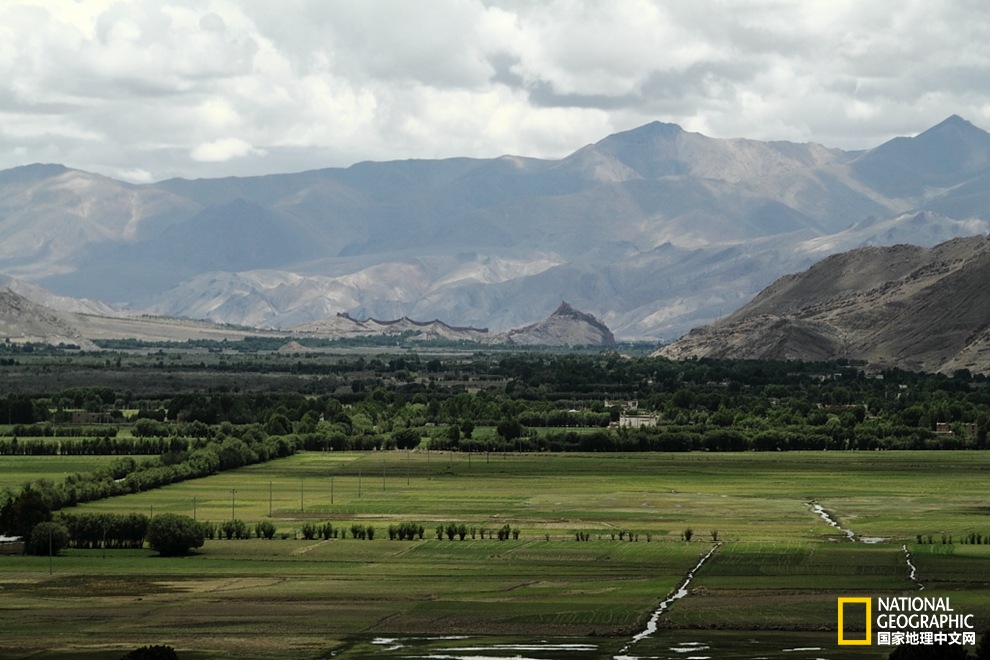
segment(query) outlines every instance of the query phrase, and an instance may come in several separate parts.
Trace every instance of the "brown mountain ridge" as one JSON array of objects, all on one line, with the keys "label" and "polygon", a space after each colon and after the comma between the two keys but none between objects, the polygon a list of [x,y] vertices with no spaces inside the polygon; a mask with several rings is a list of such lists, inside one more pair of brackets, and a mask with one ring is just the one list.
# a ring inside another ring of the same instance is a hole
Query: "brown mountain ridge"
[{"label": "brown mountain ridge", "polygon": [[721,321],[692,331],[657,353],[676,359],[699,357],[812,360],[844,358],[864,360],[876,366],[947,372],[965,368],[975,372],[990,372],[990,236],[980,236],[950,240],[930,248],[907,245],[862,248],[827,257],[804,272],[781,277],[747,304]]}]

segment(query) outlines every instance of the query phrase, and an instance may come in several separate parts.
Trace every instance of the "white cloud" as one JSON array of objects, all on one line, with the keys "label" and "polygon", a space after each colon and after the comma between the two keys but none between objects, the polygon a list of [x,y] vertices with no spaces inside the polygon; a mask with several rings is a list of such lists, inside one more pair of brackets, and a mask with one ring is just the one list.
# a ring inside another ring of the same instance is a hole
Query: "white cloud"
[{"label": "white cloud", "polygon": [[361,160],[424,157],[520,155],[557,158],[610,133],[659,119],[719,137],[806,140],[847,148],[868,148],[896,135],[917,133],[954,112],[990,129],[990,45],[983,34],[990,19],[990,4],[975,0],[880,0],[876,2],[781,0],[712,0],[705,2],[558,0],[538,3],[509,0],[439,0],[425,4],[396,0],[270,2],[262,0],[14,0],[0,4],[0,153],[0,168],[56,157],[69,166],[107,173],[142,172],[154,177],[244,174],[345,165]]},{"label": "white cloud", "polygon": [[224,162],[234,158],[242,157],[252,153],[259,153],[247,142],[238,138],[222,138],[208,143],[198,145],[191,151],[190,155],[193,160],[203,162]]}]

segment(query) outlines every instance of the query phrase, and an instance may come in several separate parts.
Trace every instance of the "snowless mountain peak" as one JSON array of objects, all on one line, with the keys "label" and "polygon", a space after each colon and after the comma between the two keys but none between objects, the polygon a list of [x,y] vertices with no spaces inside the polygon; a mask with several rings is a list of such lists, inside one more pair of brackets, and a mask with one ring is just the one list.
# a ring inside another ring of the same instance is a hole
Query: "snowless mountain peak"
[{"label": "snowless mountain peak", "polygon": [[670,339],[736,309],[781,275],[802,270],[827,255],[866,245],[916,244],[926,246],[990,230],[990,134],[955,115],[917,136],[895,139],[868,151],[848,152],[812,144],[712,138],[660,121],[611,135],[558,160],[514,157],[395,161],[257,177],[164,181],[140,186],[47,164],[0,172],[0,271],[62,295],[111,302],[115,308],[254,326],[287,327],[321,319],[342,310],[363,318],[429,318],[502,332],[530,322],[533,309],[552,309],[563,300],[596,312],[620,338]]}]

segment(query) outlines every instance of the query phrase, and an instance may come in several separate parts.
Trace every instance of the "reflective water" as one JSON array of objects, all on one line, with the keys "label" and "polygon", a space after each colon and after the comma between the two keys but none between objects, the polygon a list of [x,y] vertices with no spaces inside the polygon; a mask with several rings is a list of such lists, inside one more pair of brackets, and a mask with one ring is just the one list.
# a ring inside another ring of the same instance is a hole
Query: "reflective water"
[{"label": "reflective water", "polygon": [[602,660],[621,658],[625,660],[829,660],[859,656],[857,652],[839,654],[837,646],[825,644],[825,639],[832,640],[832,636],[800,634],[766,633],[755,637],[743,632],[720,631],[701,635],[697,632],[662,629],[651,638],[643,638],[635,648],[620,655],[617,650],[622,640],[603,638],[506,638],[450,636],[444,637],[411,636],[405,637],[392,636],[372,638],[332,656],[336,658],[388,658],[447,660]]}]

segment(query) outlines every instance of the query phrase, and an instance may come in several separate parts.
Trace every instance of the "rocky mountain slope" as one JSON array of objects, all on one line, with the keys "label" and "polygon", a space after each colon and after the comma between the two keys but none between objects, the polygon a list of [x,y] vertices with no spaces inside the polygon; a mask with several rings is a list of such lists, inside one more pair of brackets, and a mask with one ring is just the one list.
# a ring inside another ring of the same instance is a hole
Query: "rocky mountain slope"
[{"label": "rocky mountain slope", "polygon": [[564,301],[551,315],[542,321],[518,329],[510,330],[495,342],[519,345],[586,346],[595,346],[610,347],[615,346],[615,339],[611,331],[605,325],[592,315],[576,310]]},{"label": "rocky mountain slope", "polygon": [[948,372],[965,368],[975,372],[990,372],[990,237],[978,236],[953,240],[928,248],[907,245],[863,248],[827,257],[806,271],[780,278],[745,306],[719,322],[694,330],[678,341],[660,350],[659,354],[674,358],[705,357],[790,359],[809,360],[843,358],[864,359],[875,365]]},{"label": "rocky mountain slope", "polygon": [[0,289],[0,340],[22,343],[33,342],[56,345],[60,344],[75,345],[88,349],[96,348],[72,324],[72,315],[58,312],[36,304],[8,289]]},{"label": "rocky mountain slope", "polygon": [[590,346],[611,347],[616,343],[612,332],[593,315],[576,310],[564,301],[551,315],[541,321],[503,333],[494,333],[485,328],[451,326],[441,321],[420,322],[404,317],[391,321],[383,321],[372,318],[362,321],[355,319],[346,313],[339,313],[333,317],[318,321],[301,324],[288,329],[296,336],[310,336],[334,339],[375,336],[401,335],[410,332],[416,340],[444,339],[494,345],[561,346]]},{"label": "rocky mountain slope", "polygon": [[951,117],[919,135],[896,139],[868,151],[848,152],[811,144],[711,138],[658,122],[607,137],[557,161],[514,157],[362,163],[346,168],[267,176],[133,185],[55,165],[33,165],[0,172],[0,271],[67,296],[103,301],[118,309],[254,326],[289,327],[346,312],[354,318],[439,318],[460,326],[486,327],[497,333],[532,322],[532,309],[552,309],[562,299],[593,313],[623,338],[675,337],[742,305],[783,273],[802,270],[827,255],[862,246],[912,243],[925,246],[990,231],[990,134],[959,117]]},{"label": "rocky mountain slope", "polygon": [[[0,341],[75,344],[86,350],[96,350],[95,339],[136,339],[146,341],[183,341],[191,339],[238,340],[248,336],[284,337],[293,341],[308,337],[338,339],[378,336],[408,336],[415,340],[445,339],[489,345],[596,346],[609,347],[615,345],[614,337],[607,327],[591,315],[575,310],[565,302],[544,321],[504,333],[491,333],[485,328],[451,326],[441,321],[419,322],[405,317],[391,321],[372,319],[360,321],[344,313],[319,321],[302,324],[286,330],[238,328],[187,319],[143,316],[138,317],[97,315],[89,313],[60,312],[38,305],[8,288],[0,289]],[[52,296],[36,287],[27,287],[38,296]]]}]

